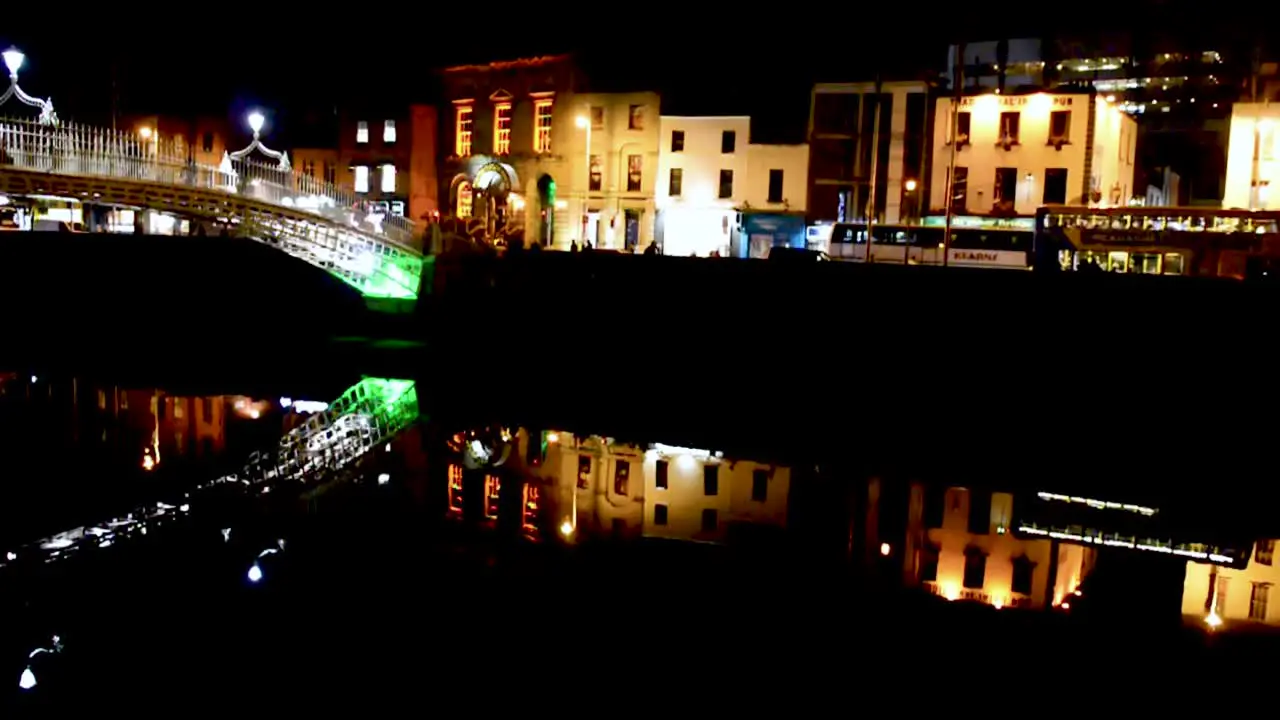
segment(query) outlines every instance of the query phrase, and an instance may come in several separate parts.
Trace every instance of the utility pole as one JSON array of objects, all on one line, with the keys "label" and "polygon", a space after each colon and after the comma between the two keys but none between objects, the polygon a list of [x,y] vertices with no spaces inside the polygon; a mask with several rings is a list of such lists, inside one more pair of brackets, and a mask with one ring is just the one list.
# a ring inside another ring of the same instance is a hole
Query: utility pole
[{"label": "utility pole", "polygon": [[866,263],[873,262],[872,252],[873,232],[876,209],[876,188],[878,169],[879,141],[881,110],[881,99],[882,79],[878,71],[874,87],[874,109],[870,167],[869,194],[866,207],[867,229],[867,238]]},{"label": "utility pole", "polygon": [[1266,115],[1267,105],[1265,101],[1260,109],[1256,107],[1258,100],[1258,83],[1261,70],[1261,48],[1255,44],[1250,85],[1251,102],[1255,105],[1255,118],[1253,132],[1253,150],[1251,168],[1251,185],[1249,199],[1249,210],[1258,210],[1261,199],[1261,177],[1260,166],[1262,145],[1261,130],[1262,123],[1267,120]]},{"label": "utility pole", "polygon": [[958,127],[959,107],[963,92],[963,63],[965,44],[961,42],[956,45],[956,63],[953,75],[953,97],[949,122],[950,134],[950,151],[949,168],[946,185],[942,266],[946,268],[948,264],[953,214],[954,191],[958,137]]}]

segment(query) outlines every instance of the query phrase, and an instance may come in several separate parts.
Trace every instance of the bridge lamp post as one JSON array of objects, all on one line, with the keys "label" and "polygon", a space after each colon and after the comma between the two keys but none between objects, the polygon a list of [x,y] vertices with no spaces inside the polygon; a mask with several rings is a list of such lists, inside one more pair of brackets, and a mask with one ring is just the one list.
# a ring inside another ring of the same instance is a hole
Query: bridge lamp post
[{"label": "bridge lamp post", "polygon": [[40,124],[53,125],[57,124],[57,117],[50,99],[43,100],[30,96],[18,86],[18,74],[25,61],[25,54],[15,47],[11,47],[0,54],[9,73],[9,88],[0,97],[0,106],[15,96],[20,102],[31,107],[39,109],[40,113],[39,120]]}]

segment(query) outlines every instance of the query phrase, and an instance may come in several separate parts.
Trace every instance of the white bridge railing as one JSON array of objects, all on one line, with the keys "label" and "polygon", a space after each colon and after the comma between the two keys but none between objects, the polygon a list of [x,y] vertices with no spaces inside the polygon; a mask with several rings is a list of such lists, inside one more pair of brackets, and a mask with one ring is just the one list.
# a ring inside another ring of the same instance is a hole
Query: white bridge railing
[{"label": "white bridge railing", "polygon": [[411,220],[385,213],[373,203],[321,180],[290,169],[249,159],[235,159],[226,154],[218,167],[194,162],[194,148],[179,138],[145,138],[131,133],[68,123],[49,125],[30,120],[0,119],[0,168],[6,165],[48,173],[124,179],[162,184],[224,191],[285,208],[296,209],[381,239],[412,252],[415,232]]}]

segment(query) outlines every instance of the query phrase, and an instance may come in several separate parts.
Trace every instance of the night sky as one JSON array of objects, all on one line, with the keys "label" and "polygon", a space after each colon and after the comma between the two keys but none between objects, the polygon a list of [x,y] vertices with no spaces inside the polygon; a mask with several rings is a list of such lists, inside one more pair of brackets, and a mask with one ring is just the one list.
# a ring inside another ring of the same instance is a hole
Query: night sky
[{"label": "night sky", "polygon": [[[911,77],[944,63],[947,44],[952,40],[1044,35],[1054,30],[1163,24],[1181,33],[1202,33],[1208,25],[1232,24],[1231,0],[1213,5],[1221,12],[1208,18],[1185,0],[1109,2],[1105,14],[1089,5],[1067,5],[1081,11],[1051,17],[1003,19],[973,5],[968,13],[940,12],[940,5],[880,6],[851,4],[830,12],[811,5],[792,15],[741,12],[737,6],[704,7],[648,3],[649,22],[637,23],[634,6],[607,23],[601,6],[557,8],[555,16],[577,17],[576,25],[530,34],[517,30],[539,24],[513,17],[500,28],[483,27],[487,14],[473,7],[450,18],[434,9],[418,18],[371,11],[366,22],[347,17],[319,20],[319,4],[301,10],[269,9],[250,17],[212,12],[208,4],[185,9],[179,5],[131,6],[130,21],[90,23],[83,16],[63,26],[45,16],[16,17],[33,10],[7,11],[0,27],[0,46],[17,45],[29,55],[20,83],[30,94],[52,96],[62,117],[98,123],[110,120],[113,90],[120,115],[151,113],[242,115],[247,107],[260,106],[275,112],[275,131],[285,143],[307,115],[343,102],[435,100],[434,69],[446,65],[578,50],[593,70],[608,70],[620,83],[663,91],[664,112],[680,114],[751,114],[766,141],[802,141],[810,86],[816,80],[870,80],[878,71],[893,77]],[[1247,30],[1257,24],[1233,23]]]}]

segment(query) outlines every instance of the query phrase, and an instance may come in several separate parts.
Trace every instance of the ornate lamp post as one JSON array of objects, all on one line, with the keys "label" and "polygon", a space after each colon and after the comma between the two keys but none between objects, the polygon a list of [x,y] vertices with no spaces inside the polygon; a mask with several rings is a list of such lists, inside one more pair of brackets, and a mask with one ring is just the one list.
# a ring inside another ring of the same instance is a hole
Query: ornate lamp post
[{"label": "ornate lamp post", "polygon": [[15,97],[23,104],[39,109],[39,123],[47,125],[56,125],[58,121],[51,99],[41,99],[30,96],[21,89],[18,83],[18,73],[25,60],[25,55],[14,46],[0,54],[9,73],[9,87],[0,97],[0,105]]},{"label": "ornate lamp post", "polygon": [[238,160],[242,160],[247,157],[256,149],[269,158],[278,161],[280,170],[289,171],[291,168],[287,153],[273,150],[264,145],[260,139],[260,133],[265,121],[264,115],[257,111],[252,111],[247,118],[247,122],[253,133],[253,138],[250,144],[241,150],[228,153],[224,156],[224,163],[228,158]]}]

